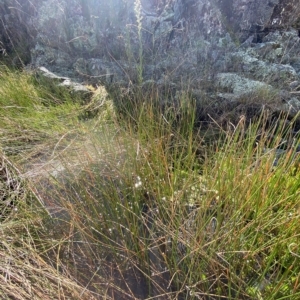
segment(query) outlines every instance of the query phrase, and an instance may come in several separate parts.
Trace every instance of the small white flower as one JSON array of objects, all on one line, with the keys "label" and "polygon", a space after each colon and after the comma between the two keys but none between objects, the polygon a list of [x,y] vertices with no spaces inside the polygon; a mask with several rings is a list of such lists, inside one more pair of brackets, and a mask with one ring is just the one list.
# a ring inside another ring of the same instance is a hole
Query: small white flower
[{"label": "small white flower", "polygon": [[142,182],[140,181],[139,181],[135,183],[135,188],[138,188],[142,186]]}]

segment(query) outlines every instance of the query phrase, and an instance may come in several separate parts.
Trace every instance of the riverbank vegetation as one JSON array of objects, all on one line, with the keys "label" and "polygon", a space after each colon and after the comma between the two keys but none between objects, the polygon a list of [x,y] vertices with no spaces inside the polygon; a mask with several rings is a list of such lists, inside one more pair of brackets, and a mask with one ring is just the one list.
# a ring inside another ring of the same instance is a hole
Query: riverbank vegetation
[{"label": "riverbank vegetation", "polygon": [[300,295],[300,253],[299,218],[300,178],[298,153],[299,136],[294,133],[293,120],[271,122],[266,111],[254,120],[249,120],[241,114],[238,122],[221,126],[216,119],[197,126],[197,103],[186,94],[182,94],[172,105],[162,105],[155,92],[143,93],[137,91],[124,101],[119,100],[114,114],[101,111],[111,109],[111,105],[101,105],[88,121],[81,118],[86,106],[67,91],[40,84],[36,78],[29,74],[0,69],[0,163],[1,238],[0,247],[0,294],[2,299],[266,299],[298,299]]}]

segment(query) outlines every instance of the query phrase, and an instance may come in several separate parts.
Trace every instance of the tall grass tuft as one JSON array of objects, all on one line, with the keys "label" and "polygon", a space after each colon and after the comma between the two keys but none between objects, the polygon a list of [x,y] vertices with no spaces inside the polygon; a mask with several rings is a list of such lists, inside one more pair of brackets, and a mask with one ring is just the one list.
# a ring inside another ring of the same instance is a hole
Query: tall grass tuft
[{"label": "tall grass tuft", "polygon": [[207,131],[203,128],[195,130],[195,106],[192,100],[184,97],[175,105],[163,107],[155,96],[142,102],[139,93],[123,106],[126,117],[124,123],[119,119],[113,136],[111,130],[108,136],[91,137],[96,148],[101,149],[101,155],[77,174],[71,169],[65,186],[56,178],[57,192],[54,198],[65,213],[63,220],[77,237],[94,249],[89,251],[90,259],[98,261],[98,271],[91,265],[94,285],[104,285],[108,277],[107,293],[110,297],[174,299],[295,299],[299,296],[299,234],[297,230],[299,219],[299,159],[293,147],[288,148],[279,159],[277,150],[287,136],[286,131],[277,124],[268,128],[264,115],[255,123],[247,122],[242,115],[239,123],[228,130],[221,132],[219,141],[210,145],[205,145]]},{"label": "tall grass tuft", "polygon": [[[237,124],[229,123],[226,130],[216,123],[214,128],[196,128],[196,103],[185,93],[175,102],[170,104],[163,102],[154,89],[146,92],[139,90],[116,102],[119,106],[109,120],[85,123],[82,146],[71,144],[61,152],[56,148],[56,163],[48,173],[29,179],[28,188],[33,197],[17,217],[1,223],[3,257],[6,264],[0,274],[5,285],[10,274],[28,274],[31,278],[14,276],[10,286],[33,288],[31,298],[42,299],[39,292],[46,289],[50,299],[92,297],[102,299],[299,299],[299,286],[299,193],[299,135],[290,136],[294,125],[285,126],[286,122],[275,121],[270,123],[265,113],[255,122],[242,115]],[[212,131],[217,131],[218,140],[207,143]],[[38,92],[34,88],[24,95],[30,100]],[[32,111],[36,104],[31,101],[30,116],[35,120],[40,120]],[[21,105],[22,98],[14,109],[28,107],[27,101]],[[15,130],[16,123],[4,123],[10,130]],[[1,285],[0,291],[4,296],[9,287]],[[75,129],[82,128],[82,124],[74,123]],[[68,119],[62,119],[62,125],[68,124]],[[20,122],[26,117],[20,112]],[[39,203],[32,207],[35,198]]]}]

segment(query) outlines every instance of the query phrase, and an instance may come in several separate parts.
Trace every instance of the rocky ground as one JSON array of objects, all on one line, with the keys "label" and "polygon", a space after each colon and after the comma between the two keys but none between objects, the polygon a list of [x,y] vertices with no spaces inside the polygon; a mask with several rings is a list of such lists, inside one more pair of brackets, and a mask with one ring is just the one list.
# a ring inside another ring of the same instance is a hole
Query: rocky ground
[{"label": "rocky ground", "polygon": [[[58,6],[57,1],[34,1],[14,2],[3,0],[1,8],[2,28],[0,37],[2,56],[9,55],[14,65],[18,66],[27,64],[29,68],[45,68],[64,79],[61,84],[71,85],[68,76],[77,83],[76,88],[82,89],[78,83],[101,84],[112,90],[121,89],[129,90],[136,85],[141,85],[146,88],[150,86],[160,90],[164,98],[169,97],[174,102],[182,90],[189,90],[197,102],[200,109],[207,103],[222,112],[238,107],[236,113],[251,118],[251,114],[247,113],[247,105],[241,106],[241,103],[250,102],[250,107],[255,102],[257,109],[256,114],[266,105],[273,111],[286,111],[292,116],[296,115],[300,107],[300,91],[299,15],[300,5],[294,0],[253,1],[199,0],[126,1],[116,0],[108,3],[104,1],[60,1]],[[165,89],[166,85],[169,92],[166,97]]]}]

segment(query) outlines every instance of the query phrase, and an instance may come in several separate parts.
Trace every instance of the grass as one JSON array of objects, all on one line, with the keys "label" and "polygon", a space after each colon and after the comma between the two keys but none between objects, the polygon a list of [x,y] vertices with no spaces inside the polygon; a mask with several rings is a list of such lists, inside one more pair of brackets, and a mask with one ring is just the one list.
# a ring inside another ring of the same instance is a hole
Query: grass
[{"label": "grass", "polygon": [[[253,123],[242,117],[237,124],[232,124],[225,130],[215,123],[213,128],[194,128],[196,114],[195,103],[185,95],[173,105],[163,107],[156,93],[137,92],[125,99],[114,99],[118,105],[115,114],[103,119],[97,118],[89,122],[78,122],[78,108],[63,97],[54,102],[55,94],[40,101],[39,85],[34,85],[28,75],[2,72],[1,99],[20,88],[18,93],[4,99],[16,99],[10,104],[14,110],[7,110],[7,100],[2,100],[0,111],[6,118],[1,125],[2,134],[1,147],[24,145],[23,135],[17,131],[19,123],[36,137],[25,142],[32,144],[39,140],[41,149],[49,146],[44,137],[63,140],[71,125],[78,133],[73,139],[88,140],[86,144],[76,147],[67,139],[70,144],[69,150],[57,151],[56,158],[64,171],[27,179],[24,183],[24,192],[20,201],[16,201],[17,213],[11,213],[1,222],[2,246],[0,252],[4,267],[0,272],[2,279],[0,292],[9,299],[20,293],[19,299],[45,299],[40,293],[46,285],[49,299],[88,299],[176,299],[299,299],[299,278],[300,271],[299,232],[299,159],[293,147],[289,148],[274,167],[276,152],[293,128],[284,128],[279,121],[268,128],[265,115]],[[22,167],[23,160],[12,155],[5,165]],[[39,110],[48,121],[47,126],[39,117]],[[11,145],[11,132],[16,136]],[[299,139],[296,135],[294,144],[298,145]],[[33,149],[27,149],[26,158]],[[219,136],[212,142],[212,136]]]},{"label": "grass", "polygon": [[[54,246],[61,243],[61,241],[54,241],[48,242],[49,236],[48,229],[44,228],[44,223],[48,218],[46,212],[37,200],[28,182],[22,178],[20,172],[5,155],[1,153],[0,171],[1,185],[1,213],[0,234],[1,238],[0,249],[0,291],[1,299],[81,299],[94,299],[93,295],[87,291],[83,291],[82,287],[75,281],[71,274],[55,267],[48,261],[47,256]],[[47,238],[44,238],[47,233]]]},{"label": "grass", "polygon": [[19,153],[29,147],[33,147],[48,140],[56,141],[58,137],[75,126],[77,121],[76,116],[78,114],[79,106],[76,100],[72,99],[69,92],[50,85],[46,87],[42,86],[35,77],[28,74],[17,72],[13,72],[2,66],[0,70],[0,138],[1,144],[5,152],[10,152]]}]

